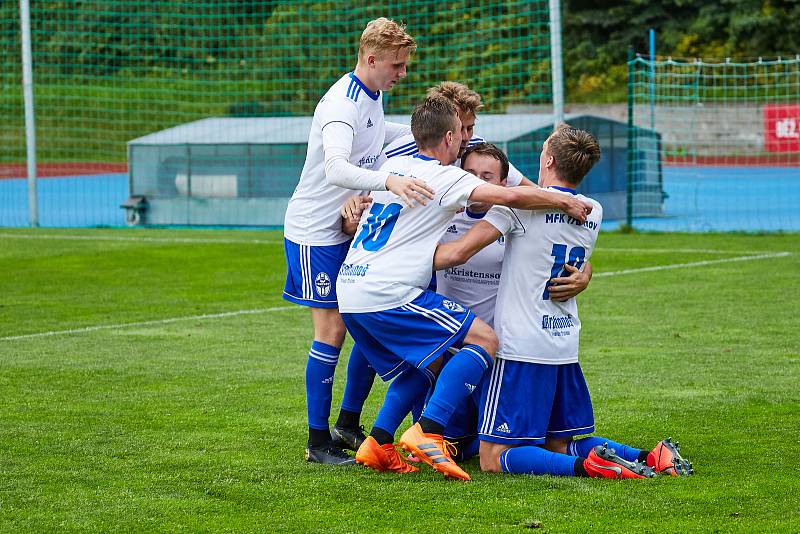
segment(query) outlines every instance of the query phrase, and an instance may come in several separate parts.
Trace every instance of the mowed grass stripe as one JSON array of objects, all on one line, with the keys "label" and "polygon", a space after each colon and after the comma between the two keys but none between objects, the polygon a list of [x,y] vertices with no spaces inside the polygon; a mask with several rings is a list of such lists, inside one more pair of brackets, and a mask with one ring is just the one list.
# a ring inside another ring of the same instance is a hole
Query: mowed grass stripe
[{"label": "mowed grass stripe", "polygon": [[[88,333],[103,330],[145,326],[162,325],[184,321],[197,320],[222,319],[236,316],[261,314],[270,312],[303,309],[296,306],[280,306],[268,308],[245,310],[169,318],[163,319],[116,324],[98,325],[72,329],[51,331],[21,335],[0,337],[0,341],[11,341],[50,336]],[[790,252],[780,252],[778,253],[757,255],[677,264],[664,265],[597,273],[594,277],[606,277],[674,269],[695,267],[734,262],[758,260],[790,256]]]},{"label": "mowed grass stripe", "polygon": [[718,264],[738,262],[768,259],[791,256],[790,252],[779,252],[777,253],[741,256],[730,258],[683,263],[664,265],[660,265],[615,271],[597,273],[593,275],[594,278],[615,276],[648,272],[705,266]]},{"label": "mowed grass stripe", "polygon": [[97,325],[80,328],[45,332],[13,336],[0,337],[0,341],[10,341],[52,336],[58,335],[79,334],[111,329],[118,329],[134,327],[163,325],[185,321],[216,319],[234,317],[245,315],[255,315],[279,311],[298,310],[303,308],[296,306],[281,306],[261,309],[242,310],[227,312],[168,318],[164,319],[115,324]]}]

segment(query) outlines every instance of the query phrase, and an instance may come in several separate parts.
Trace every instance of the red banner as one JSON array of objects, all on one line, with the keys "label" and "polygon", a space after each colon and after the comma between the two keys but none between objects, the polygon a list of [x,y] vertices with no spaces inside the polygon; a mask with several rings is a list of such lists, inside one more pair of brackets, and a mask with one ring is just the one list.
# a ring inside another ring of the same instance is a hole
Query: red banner
[{"label": "red banner", "polygon": [[766,151],[775,152],[800,152],[800,104],[768,104],[763,106],[764,130],[764,145]]}]

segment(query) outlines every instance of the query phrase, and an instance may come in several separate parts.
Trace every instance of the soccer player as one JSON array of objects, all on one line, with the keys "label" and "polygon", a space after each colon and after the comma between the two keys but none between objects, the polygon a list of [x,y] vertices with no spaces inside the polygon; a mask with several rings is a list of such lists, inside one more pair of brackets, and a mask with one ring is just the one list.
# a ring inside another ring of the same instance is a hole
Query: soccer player
[{"label": "soccer player", "polygon": [[[409,56],[416,48],[414,40],[403,27],[383,17],[370,22],[361,35],[357,63],[354,71],[344,75],[328,90],[316,107],[310,132],[306,159],[299,182],[289,202],[285,217],[285,252],[287,263],[287,278],[283,294],[284,299],[311,308],[314,335],[306,370],[306,388],[309,434],[306,456],[308,461],[330,464],[353,464],[354,460],[333,443],[328,423],[332,396],[333,376],[346,330],[337,309],[336,277],[349,245],[350,236],[342,232],[339,211],[341,205],[355,190],[392,191],[407,205],[417,202],[424,204],[433,193],[422,181],[372,170],[385,142],[407,132],[408,127],[385,122],[382,101],[382,92],[391,89],[405,74]],[[348,374],[358,374],[362,369],[348,366]],[[353,362],[363,362],[355,346]],[[364,436],[348,435],[352,443]]]},{"label": "soccer player", "polygon": [[445,268],[462,263],[477,251],[505,235],[507,241],[494,323],[500,340],[496,363],[482,396],[479,426],[481,467],[483,471],[616,478],[646,478],[661,472],[677,475],[688,475],[693,471],[672,440],[663,440],[651,451],[640,450],[600,437],[573,438],[594,432],[594,421],[591,400],[578,360],[578,340],[581,326],[575,299],[557,300],[547,282],[562,272],[566,263],[578,268],[591,257],[602,217],[602,207],[597,202],[577,194],[575,189],[600,157],[600,146],[590,133],[562,125],[545,141],[540,158],[539,184],[547,191],[593,202],[594,208],[585,222],[552,210],[515,210],[494,208],[461,239],[439,246],[434,259],[434,268]]},{"label": "soccer player", "polygon": [[[355,436],[361,433],[359,425],[361,411],[374,381],[374,373],[367,365],[360,352],[356,351],[350,357],[348,368],[358,368],[359,372],[348,373],[341,413],[332,433],[348,436]],[[466,148],[483,142],[483,138],[475,135],[473,131],[476,121],[476,114],[483,106],[480,95],[463,84],[456,82],[446,81],[428,89],[427,96],[445,97],[455,106],[462,124],[462,139],[456,161],[452,164],[458,165]],[[381,165],[391,158],[400,156],[417,154],[419,150],[412,134],[408,133],[389,143],[380,156],[376,165]],[[369,197],[353,197],[342,208],[341,214],[354,233],[355,229],[352,223],[357,223],[364,208],[368,206]],[[511,186],[522,185],[535,185],[510,164],[506,183]]]},{"label": "soccer player", "polygon": [[[490,326],[494,326],[495,305],[505,250],[505,239],[502,235],[498,239],[479,251],[461,266],[438,271],[436,275],[437,292],[464,305]],[[444,432],[444,438],[456,446],[456,459],[466,459],[478,454],[478,402],[480,395],[480,386],[454,414]],[[485,142],[469,146],[461,157],[461,168],[491,184],[506,186],[510,164],[505,154],[495,145]],[[554,278],[550,282],[551,299],[564,300],[575,296],[586,288],[591,278],[591,265],[587,261],[582,270],[568,264],[564,266],[571,276]],[[465,210],[455,215],[442,239],[442,243],[453,241],[464,235],[478,222],[482,220],[491,205],[471,202]]]},{"label": "soccer player", "polygon": [[[413,405],[425,392],[440,369],[433,394],[419,420],[401,436],[400,444],[446,476],[466,480],[470,477],[452,461],[441,434],[453,411],[474,389],[491,365],[497,339],[490,327],[458,303],[426,289],[430,281],[432,260],[436,245],[456,212],[470,201],[533,208],[559,208],[578,220],[584,220],[591,206],[580,199],[527,187],[506,188],[490,184],[450,164],[456,159],[461,145],[461,125],[455,108],[449,100],[441,97],[430,97],[416,107],[411,119],[412,132],[420,150],[418,155],[395,158],[384,165],[381,170],[408,176],[423,176],[437,193],[429,205],[411,210],[392,192],[373,192],[374,203],[362,216],[360,226],[336,280],[340,311],[348,330],[375,371],[386,381],[392,380],[372,431],[356,452],[357,461],[375,469],[406,472],[415,470],[393,448],[394,433]],[[461,349],[442,367],[441,354],[452,345]]]}]

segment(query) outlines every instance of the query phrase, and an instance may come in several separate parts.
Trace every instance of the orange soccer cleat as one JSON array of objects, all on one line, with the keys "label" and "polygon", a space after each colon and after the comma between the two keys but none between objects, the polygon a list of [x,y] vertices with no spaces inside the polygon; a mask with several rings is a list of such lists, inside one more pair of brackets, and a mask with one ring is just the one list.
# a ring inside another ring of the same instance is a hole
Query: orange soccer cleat
[{"label": "orange soccer cleat", "polygon": [[694,474],[692,464],[681,456],[678,442],[673,442],[671,438],[667,439],[660,441],[648,455],[646,461],[648,466],[652,467],[657,473],[661,473],[673,476],[688,476]]},{"label": "orange soccer cleat", "polygon": [[380,445],[372,436],[368,436],[362,443],[357,451],[355,461],[379,472],[391,471],[401,473],[406,473],[417,472],[418,468],[410,465],[404,460],[393,444]]},{"label": "orange soccer cleat", "polygon": [[406,450],[441,473],[447,478],[452,478],[469,481],[471,477],[451,459],[451,444],[443,439],[442,435],[423,433],[419,423],[416,423],[403,433],[398,443]]},{"label": "orange soccer cleat", "polygon": [[598,445],[592,450],[584,461],[584,468],[590,477],[600,477],[617,479],[624,478],[651,478],[655,476],[654,470],[650,467],[639,462],[629,462],[616,455],[614,449],[608,448],[607,445]]}]

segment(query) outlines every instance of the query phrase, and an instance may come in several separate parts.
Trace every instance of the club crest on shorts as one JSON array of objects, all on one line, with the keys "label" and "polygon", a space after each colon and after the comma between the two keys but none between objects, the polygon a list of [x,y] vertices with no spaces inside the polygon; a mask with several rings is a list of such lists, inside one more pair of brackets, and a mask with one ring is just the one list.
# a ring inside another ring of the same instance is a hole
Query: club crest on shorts
[{"label": "club crest on shorts", "polygon": [[452,311],[458,312],[462,312],[466,310],[462,306],[456,302],[450,300],[444,299],[442,302],[443,306]]},{"label": "club crest on shorts", "polygon": [[326,272],[320,272],[315,278],[315,288],[319,296],[323,297],[327,297],[330,293],[332,285],[330,278]]}]

